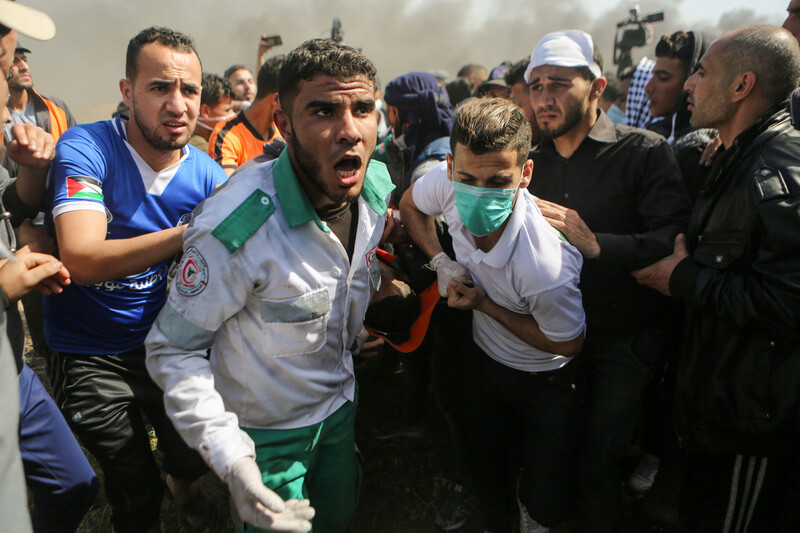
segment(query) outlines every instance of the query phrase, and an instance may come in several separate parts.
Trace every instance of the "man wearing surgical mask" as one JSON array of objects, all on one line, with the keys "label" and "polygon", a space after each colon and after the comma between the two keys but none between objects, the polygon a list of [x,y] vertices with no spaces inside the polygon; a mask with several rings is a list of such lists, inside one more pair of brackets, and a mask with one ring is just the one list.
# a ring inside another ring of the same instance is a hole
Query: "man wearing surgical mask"
[{"label": "man wearing surgical mask", "polygon": [[[533,162],[527,159],[532,129],[520,107],[507,99],[491,98],[471,100],[458,109],[450,139],[452,157],[415,182],[401,200],[402,220],[409,234],[430,259],[437,273],[440,291],[450,307],[473,310],[473,339],[461,349],[465,360],[463,410],[455,415],[455,424],[463,436],[472,478],[478,492],[489,531],[497,533],[511,532],[518,511],[521,531],[543,531],[561,521],[575,495],[575,455],[581,429],[578,421],[583,390],[580,368],[572,359],[581,349],[584,333],[584,313],[578,284],[582,262],[581,253],[565,241],[545,220],[527,188],[532,176]],[[443,213],[449,227],[457,262],[445,255],[433,230],[433,217]],[[511,463],[524,465],[515,505]],[[512,439],[522,437],[522,448],[512,447]]]},{"label": "man wearing surgical mask", "polygon": [[208,140],[214,128],[218,122],[227,120],[235,116],[233,109],[233,88],[229,81],[215,74],[203,73],[201,103],[195,131],[190,139],[190,143],[204,152],[208,153]]}]

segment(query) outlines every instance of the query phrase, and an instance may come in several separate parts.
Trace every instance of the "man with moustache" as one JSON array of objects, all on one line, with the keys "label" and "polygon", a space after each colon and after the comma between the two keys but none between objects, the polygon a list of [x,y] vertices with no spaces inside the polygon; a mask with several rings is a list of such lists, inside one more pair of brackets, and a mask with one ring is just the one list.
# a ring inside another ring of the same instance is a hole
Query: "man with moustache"
[{"label": "man with moustache", "polygon": [[665,140],[653,133],[613,124],[597,104],[606,84],[591,36],[581,31],[569,30],[548,34],[535,46],[526,75],[530,88],[531,106],[543,139],[532,152],[535,174],[528,188],[538,198],[537,203],[546,219],[582,253],[584,260],[580,284],[586,316],[587,336],[581,355],[588,375],[588,416],[582,452],[582,500],[586,531],[614,531],[618,523],[622,489],[618,462],[632,442],[640,402],[662,343],[659,334],[666,302],[660,295],[637,285],[630,272],[655,260],[670,254],[674,237],[686,224],[689,205],[674,156]]},{"label": "man with moustache", "polygon": [[233,88],[233,94],[234,108],[238,110],[247,108],[252,102],[256,95],[256,84],[252,73],[248,68],[241,64],[235,64],[226,69],[223,77],[228,80]]},{"label": "man with moustache", "polygon": [[688,455],[688,476],[681,514],[686,531],[797,531],[800,527],[800,463],[797,452],[800,441],[800,376],[800,235],[800,133],[792,126],[785,102],[800,81],[800,47],[790,32],[773,26],[751,26],[730,31],[712,43],[701,59],[698,70],[685,82],[692,126],[717,128],[723,147],[697,197],[687,234],[676,237],[673,254],[634,274],[639,282],[685,301],[687,313],[683,355],[679,361],[676,400],[676,426]]},{"label": "man with moustache", "polygon": [[357,503],[360,475],[353,435],[357,395],[353,359],[368,303],[381,282],[376,250],[384,227],[389,195],[394,188],[384,164],[369,162],[378,138],[374,94],[375,65],[356,50],[328,40],[314,39],[287,54],[279,76],[280,109],[275,112],[276,123],[288,145],[276,160],[243,170],[218,193],[203,203],[185,235],[185,252],[174,287],[147,340],[147,369],[164,390],[167,410],[180,433],[228,485],[245,532],[255,529],[308,530],[311,516],[315,533],[344,532]]},{"label": "man with moustache", "polygon": [[145,371],[144,338],[166,298],[168,261],[181,251],[184,226],[181,221],[226,178],[223,171],[209,158],[187,143],[194,129],[200,103],[202,68],[191,38],[166,28],[150,27],[129,41],[126,60],[126,77],[119,82],[123,100],[130,108],[130,118],[120,114],[115,120],[71,127],[59,140],[51,171],[52,213],[61,259],[72,274],[74,283],[58,297],[45,297],[45,336],[53,352],[53,378],[55,398],[74,431],[99,462],[105,474],[106,495],[112,510],[112,524],[117,532],[161,531],[159,518],[164,482],[152,455],[141,410],[155,429],[166,475],[166,484],[192,527],[205,522],[193,481],[206,471],[202,458],[186,446],[164,413],[163,394]]},{"label": "man with moustache", "polygon": [[14,61],[9,71],[8,79],[10,98],[8,106],[11,112],[13,123],[22,123],[31,122],[39,126],[52,135],[55,141],[70,127],[75,125],[76,121],[66,104],[58,98],[41,96],[33,87],[33,81],[27,54],[31,53],[30,50],[18,44],[15,50]]}]

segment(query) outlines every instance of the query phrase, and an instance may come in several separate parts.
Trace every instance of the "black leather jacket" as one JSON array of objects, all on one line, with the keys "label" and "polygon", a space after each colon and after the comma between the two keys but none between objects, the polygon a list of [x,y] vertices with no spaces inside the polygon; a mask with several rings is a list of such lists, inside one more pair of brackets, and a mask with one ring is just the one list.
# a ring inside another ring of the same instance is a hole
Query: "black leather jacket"
[{"label": "black leather jacket", "polygon": [[771,109],[735,139],[730,148],[719,156],[698,196],[686,238],[690,256],[678,265],[670,280],[671,294],[686,299],[688,310],[685,347],[680,363],[676,397],[676,415],[679,434],[686,449],[709,452],[769,455],[795,449],[800,442],[800,133],[793,128],[784,103]]}]

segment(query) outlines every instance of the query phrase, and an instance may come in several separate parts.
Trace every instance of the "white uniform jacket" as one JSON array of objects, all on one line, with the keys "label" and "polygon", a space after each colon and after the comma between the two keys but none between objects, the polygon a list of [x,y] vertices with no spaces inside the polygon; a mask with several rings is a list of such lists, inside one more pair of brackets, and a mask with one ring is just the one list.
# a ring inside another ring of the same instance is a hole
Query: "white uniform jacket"
[{"label": "white uniform jacket", "polygon": [[147,338],[147,367],[154,380],[164,389],[166,410],[179,432],[223,479],[234,462],[243,456],[255,456],[253,442],[239,427],[289,429],[308,426],[323,420],[348,401],[354,401],[355,387],[352,353],[369,302],[381,281],[375,253],[382,233],[389,192],[394,188],[383,164],[371,162],[358,203],[358,223],[352,265],[341,242],[316,215],[295,174],[286,150],[278,159],[241,172],[198,207],[184,236],[184,255],[166,303]]}]

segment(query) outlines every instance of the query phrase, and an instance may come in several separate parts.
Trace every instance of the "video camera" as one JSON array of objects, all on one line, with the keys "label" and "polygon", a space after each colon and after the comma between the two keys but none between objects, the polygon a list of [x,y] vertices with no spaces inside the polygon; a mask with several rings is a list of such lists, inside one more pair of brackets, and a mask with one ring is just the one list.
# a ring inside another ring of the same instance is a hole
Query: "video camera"
[{"label": "video camera", "polygon": [[615,65],[618,65],[618,74],[627,68],[633,66],[631,51],[633,47],[642,47],[652,40],[652,28],[651,24],[655,22],[660,22],[664,20],[664,15],[663,11],[652,13],[644,16],[640,16],[640,6],[637,4],[629,11],[630,17],[617,23],[616,28],[613,60]]}]

